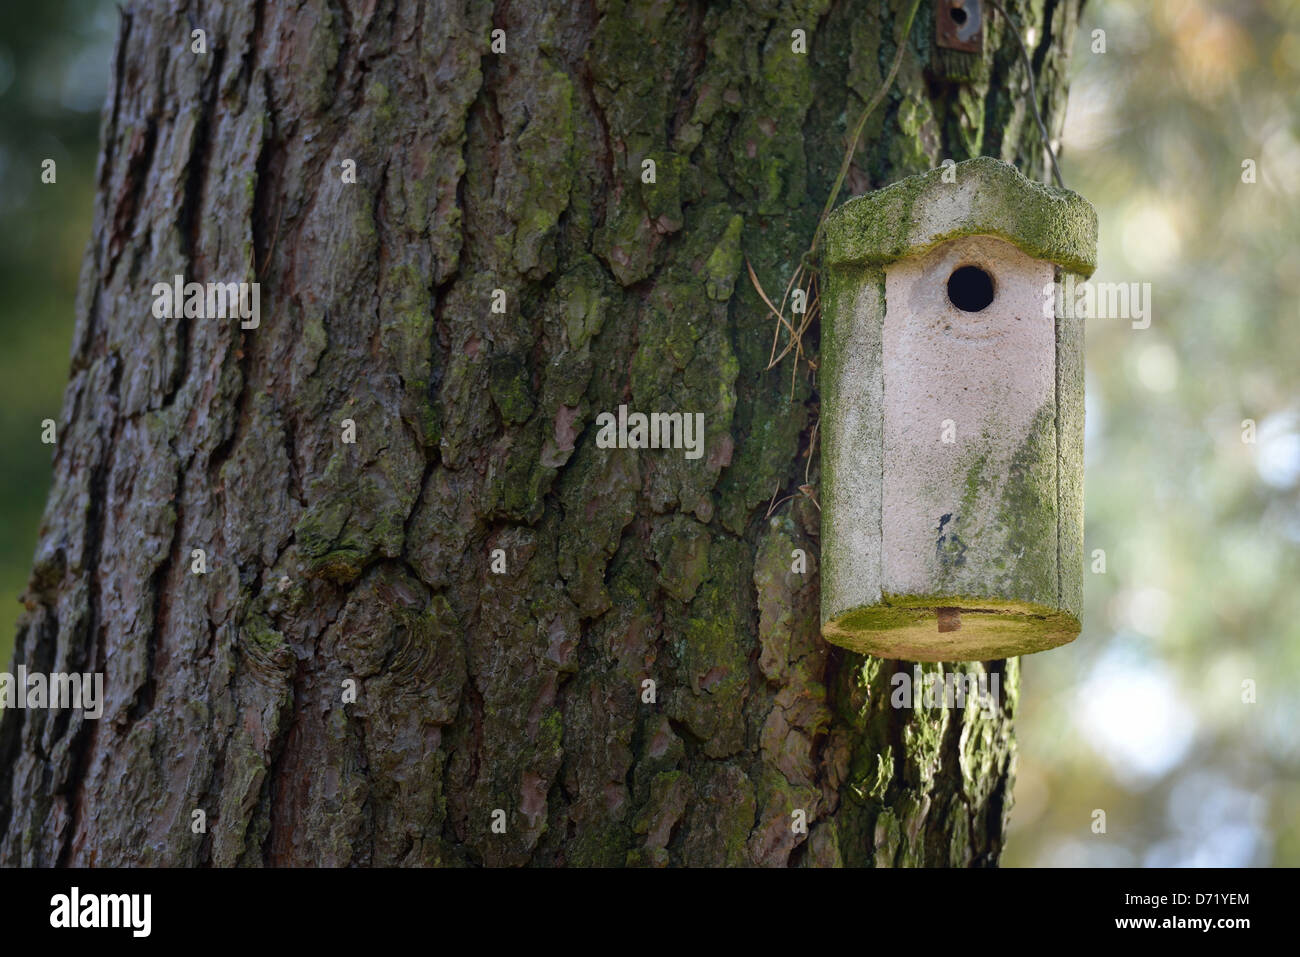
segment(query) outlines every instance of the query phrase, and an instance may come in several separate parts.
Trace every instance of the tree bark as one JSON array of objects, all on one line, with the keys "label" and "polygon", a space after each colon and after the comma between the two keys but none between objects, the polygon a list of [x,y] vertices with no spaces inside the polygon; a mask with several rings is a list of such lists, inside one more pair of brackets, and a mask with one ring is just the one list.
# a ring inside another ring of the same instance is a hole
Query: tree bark
[{"label": "tree bark", "polygon": [[[102,129],[95,227],[84,265],[53,479],[13,660],[39,672],[104,672],[104,715],[10,708],[0,722],[0,862],[9,865],[990,865],[999,859],[1011,797],[1017,661],[946,667],[1002,676],[998,709],[893,709],[890,676],[912,665],[841,653],[818,637],[817,506],[798,487],[817,484],[817,381],[806,363],[767,371],[774,322],[747,279],[745,257],[769,292],[782,290],[811,239],[856,117],[884,80],[911,0],[870,3],[504,2],[167,3],[125,7]],[[1014,39],[987,3],[983,56],[936,48],[933,2],[922,0],[895,87],[869,120],[843,197],[973,154],[998,156],[1042,179],[1045,161]],[[1008,2],[1027,32],[1045,121],[1057,130],[1079,0]],[[622,404],[634,411],[704,412],[706,453],[597,448],[595,417]],[[152,285],[185,280],[260,283],[261,321],[155,318]],[[792,53],[793,29],[807,31],[808,53]],[[192,30],[205,30],[207,53],[191,53]]]}]

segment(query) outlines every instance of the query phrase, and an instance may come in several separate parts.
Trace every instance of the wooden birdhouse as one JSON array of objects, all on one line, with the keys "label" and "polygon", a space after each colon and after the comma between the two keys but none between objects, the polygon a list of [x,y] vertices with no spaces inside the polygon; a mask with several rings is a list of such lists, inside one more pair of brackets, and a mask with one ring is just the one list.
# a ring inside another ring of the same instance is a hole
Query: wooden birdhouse
[{"label": "wooden birdhouse", "polygon": [[1043,650],[1071,641],[1078,633],[1082,600],[1084,388],[1082,320],[1056,315],[1054,286],[1067,272],[1086,279],[1095,269],[1097,221],[1093,208],[1077,194],[1030,181],[1013,167],[991,158],[977,158],[910,178],[845,203],[826,220],[822,294],[822,633],[827,640],[858,652],[913,661],[991,660]]}]

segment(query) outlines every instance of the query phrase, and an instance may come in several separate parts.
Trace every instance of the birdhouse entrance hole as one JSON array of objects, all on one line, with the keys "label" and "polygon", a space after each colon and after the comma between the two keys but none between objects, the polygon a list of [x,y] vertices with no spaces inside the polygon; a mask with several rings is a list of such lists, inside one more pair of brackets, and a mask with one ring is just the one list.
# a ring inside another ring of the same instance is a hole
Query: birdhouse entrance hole
[{"label": "birdhouse entrance hole", "polygon": [[976,266],[966,265],[954,270],[948,281],[948,298],[953,305],[966,312],[979,312],[991,304],[994,297],[994,287],[992,277],[984,270]]}]

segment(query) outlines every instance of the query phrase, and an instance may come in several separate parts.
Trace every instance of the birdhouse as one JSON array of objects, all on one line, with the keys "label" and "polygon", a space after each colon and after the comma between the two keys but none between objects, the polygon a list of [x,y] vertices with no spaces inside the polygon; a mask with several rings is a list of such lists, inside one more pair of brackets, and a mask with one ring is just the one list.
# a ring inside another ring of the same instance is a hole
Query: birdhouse
[{"label": "birdhouse", "polygon": [[1084,388],[1082,320],[1057,315],[1055,285],[1067,272],[1085,280],[1095,269],[1097,221],[1093,208],[1076,193],[1031,182],[1010,165],[985,156],[928,172],[846,202],[826,220],[823,249],[821,420],[822,454],[822,631],[826,640],[858,652],[912,661],[992,660],[1052,648],[1077,637],[1082,603]]}]

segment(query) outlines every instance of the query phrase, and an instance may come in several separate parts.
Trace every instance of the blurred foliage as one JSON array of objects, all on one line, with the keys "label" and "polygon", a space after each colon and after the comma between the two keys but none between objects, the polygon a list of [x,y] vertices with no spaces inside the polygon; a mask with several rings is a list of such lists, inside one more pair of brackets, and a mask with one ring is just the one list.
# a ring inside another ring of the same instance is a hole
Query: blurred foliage
[{"label": "blurred foliage", "polygon": [[[1135,329],[1124,319],[1093,319],[1088,326],[1087,550],[1105,549],[1106,573],[1087,575],[1084,634],[1071,646],[1025,659],[1019,735],[1021,752],[1006,864],[1300,864],[1300,504],[1300,321],[1300,180],[1296,90],[1300,85],[1300,7],[1290,0],[1127,2],[1089,0],[1079,32],[1061,163],[1068,184],[1097,205],[1102,226],[1100,281],[1150,282],[1154,301],[1150,329]],[[5,452],[0,481],[0,662],[7,662],[50,474],[50,448],[39,443],[40,420],[60,417],[78,271],[91,220],[98,111],[104,98],[117,14],[112,3],[51,1],[0,7],[0,330],[0,434]],[[58,184],[41,185],[40,162],[57,160]],[[1241,182],[1244,159],[1256,160],[1258,182]],[[1258,703],[1242,703],[1242,682],[1256,682]],[[1241,441],[1244,419],[1257,422],[1256,444]],[[1094,809],[1106,811],[1106,834],[1092,833]],[[1105,30],[1106,52],[1091,52],[1097,28]]]},{"label": "blurred foliage", "polygon": [[[1101,225],[1099,281],[1150,282],[1153,302],[1149,329],[1118,318],[1087,321],[1086,550],[1105,549],[1106,573],[1086,575],[1084,632],[1072,646],[1024,659],[1018,774],[1006,864],[1174,865],[1300,865],[1300,451],[1300,128],[1300,6],[1291,0],[1124,2],[1087,3],[1074,56],[1061,162],[1067,183],[1097,206]],[[1106,811],[1106,834],[1091,831],[1095,809]],[[1243,442],[1243,419],[1256,422],[1256,443]],[[1095,29],[1105,30],[1106,53],[1092,53]],[[1255,160],[1257,182],[1242,182],[1246,159]],[[1243,703],[1244,681],[1255,682],[1257,703]]]},{"label": "blurred foliage", "polygon": [[[40,444],[40,421],[49,418],[61,422],[62,394],[67,380],[77,281],[92,219],[99,113],[105,98],[118,15],[114,3],[85,0],[45,0],[40,4],[0,3],[0,217],[0,335],[6,347],[0,351],[0,437],[4,451],[0,485],[0,669],[8,667],[21,594],[26,584],[51,474],[52,446]],[[48,158],[56,161],[56,183],[41,182],[41,163]]]}]

